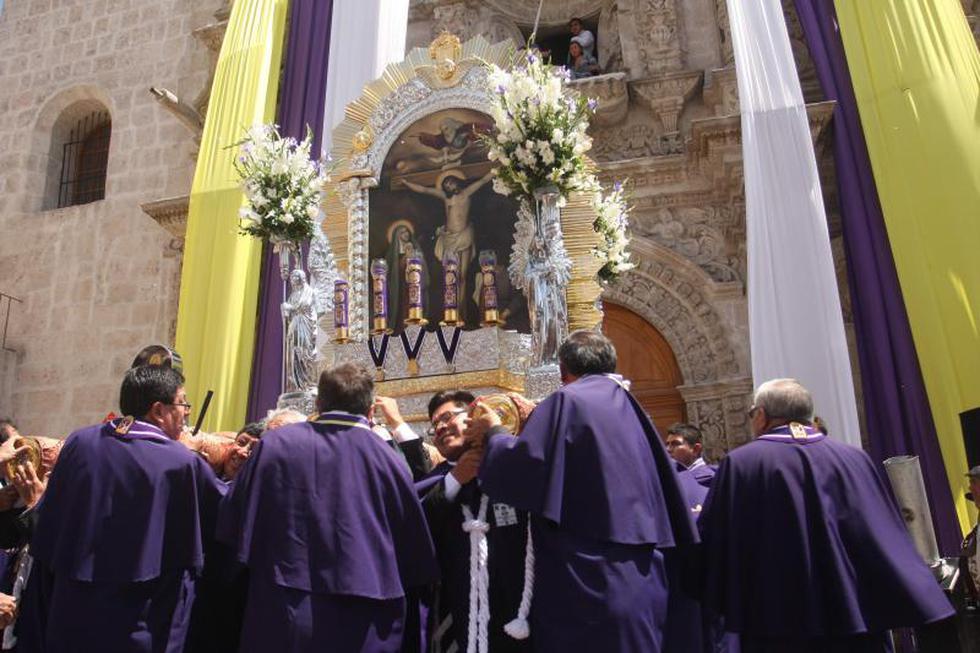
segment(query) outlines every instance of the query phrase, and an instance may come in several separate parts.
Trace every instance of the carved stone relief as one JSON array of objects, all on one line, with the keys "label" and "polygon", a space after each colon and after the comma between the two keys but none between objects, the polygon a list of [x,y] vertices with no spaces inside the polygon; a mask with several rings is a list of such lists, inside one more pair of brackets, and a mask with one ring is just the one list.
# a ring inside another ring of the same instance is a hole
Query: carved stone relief
[{"label": "carved stone relief", "polygon": [[734,64],[734,55],[727,4],[727,0],[717,0],[716,3],[718,27],[719,26],[722,57],[722,61],[724,65]]},{"label": "carved stone relief", "polygon": [[744,220],[737,219],[731,206],[707,206],[703,207],[663,208],[647,213],[633,213],[631,221],[632,235],[651,238],[697,264],[716,282],[745,282],[745,259],[739,256],[738,242],[745,240]]},{"label": "carved stone relief", "polygon": [[590,153],[597,161],[616,161],[635,158],[659,156],[682,153],[684,144],[679,134],[660,134],[651,126],[644,124],[636,124],[618,127],[592,129],[593,147]]},{"label": "carved stone relief", "polygon": [[683,66],[683,60],[676,0],[618,0],[618,24],[625,66],[633,78],[642,78],[662,73],[681,70]]}]

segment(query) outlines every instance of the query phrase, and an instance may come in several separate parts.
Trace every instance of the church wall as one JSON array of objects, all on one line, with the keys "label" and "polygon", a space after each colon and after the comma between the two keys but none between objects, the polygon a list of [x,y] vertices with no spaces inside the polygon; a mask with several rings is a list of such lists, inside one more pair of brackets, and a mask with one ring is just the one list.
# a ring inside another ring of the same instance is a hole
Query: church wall
[{"label": "church wall", "polygon": [[[689,419],[703,428],[708,456],[716,458],[748,438],[746,415],[752,387],[745,271],[745,216],[737,90],[725,0],[577,0],[567,3],[544,3],[541,33],[563,29],[570,17],[581,16],[596,20],[599,62],[606,76],[576,82],[584,94],[600,99],[600,109],[593,126],[593,156],[600,165],[603,181],[629,178],[632,188],[634,255],[639,267],[605,291],[608,300],[627,307],[647,319],[672,346],[685,381],[679,389],[685,400]],[[412,0],[409,29],[409,47],[424,45],[444,28],[465,39],[480,33],[492,41],[514,28],[532,25],[537,4],[510,0]],[[831,107],[821,103],[820,90],[791,0],[783,0],[794,52],[810,114],[831,222],[837,221],[832,153],[826,143]],[[841,255],[837,257],[841,283],[847,283]],[[839,230],[832,230],[840,254]],[[845,289],[845,318],[850,318]]]},{"label": "church wall", "polygon": [[[18,351],[0,353],[0,414],[11,414],[28,434],[63,435],[78,426],[96,421],[117,407],[119,383],[135,352],[148,342],[172,342],[179,282],[180,244],[139,208],[141,203],[189,192],[196,149],[193,133],[160,107],[148,91],[150,85],[169,88],[180,96],[196,96],[207,84],[211,58],[208,50],[191,32],[210,21],[221,0],[14,0],[5,3],[0,18],[0,214],[0,290],[25,300],[11,310],[8,345]],[[43,209],[48,168],[60,169],[60,161],[52,162],[52,133],[64,111],[84,114],[91,107],[105,108],[113,120],[104,200],[61,209]]]}]

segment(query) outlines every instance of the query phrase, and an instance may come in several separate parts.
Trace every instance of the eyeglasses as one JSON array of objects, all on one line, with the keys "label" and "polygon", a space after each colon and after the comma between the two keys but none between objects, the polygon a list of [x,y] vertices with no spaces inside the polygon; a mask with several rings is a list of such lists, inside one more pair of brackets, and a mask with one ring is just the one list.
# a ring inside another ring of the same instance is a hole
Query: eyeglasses
[{"label": "eyeglasses", "polygon": [[440,427],[448,424],[459,415],[467,412],[467,409],[459,408],[460,409],[451,410],[444,413],[432,421],[431,426],[427,431],[427,435],[434,436],[436,432]]},{"label": "eyeglasses", "polygon": [[192,405],[188,403],[178,402],[171,402],[169,405],[181,407],[188,411],[189,413],[190,409],[191,411]]},{"label": "eyeglasses", "polygon": [[758,406],[752,405],[747,412],[747,415],[749,419],[753,419],[756,413],[758,412],[759,408]]}]

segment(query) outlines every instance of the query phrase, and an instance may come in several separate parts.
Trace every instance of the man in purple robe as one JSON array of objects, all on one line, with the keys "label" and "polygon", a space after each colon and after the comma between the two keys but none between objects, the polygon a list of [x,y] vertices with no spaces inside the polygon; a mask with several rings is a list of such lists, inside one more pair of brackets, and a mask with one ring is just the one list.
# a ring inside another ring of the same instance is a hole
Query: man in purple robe
[{"label": "man in purple robe", "polygon": [[406,628],[406,592],[433,582],[437,576],[433,547],[407,465],[371,430],[369,420],[374,402],[373,373],[358,365],[344,364],[322,373],[317,395],[320,415],[312,421],[288,425],[265,433],[243,466],[219,514],[218,538],[232,545],[237,559],[248,567],[249,585],[239,650],[243,652],[395,652],[401,649]]},{"label": "man in purple robe", "polygon": [[697,536],[684,495],[678,485],[675,469],[655,428],[615,372],[617,355],[611,342],[599,333],[581,331],[571,334],[558,351],[564,387],[539,403],[517,439],[504,431],[492,409],[477,410],[466,435],[478,442],[486,435],[485,454],[479,473],[482,490],[494,501],[507,503],[530,513],[534,554],[534,595],[529,617],[534,651],[606,651],[648,653],[661,652],[667,607],[667,583],[661,549],[694,543]]},{"label": "man in purple robe", "polygon": [[716,466],[707,464],[702,455],[703,449],[703,437],[701,431],[694,424],[682,423],[675,423],[669,427],[665,443],[667,450],[673,459],[682,465],[684,469],[689,470],[698,483],[708,488],[716,472]]},{"label": "man in purple robe", "polygon": [[127,417],[77,431],[68,437],[38,507],[31,547],[34,563],[17,626],[18,651],[52,653],[79,651],[178,653],[183,651],[197,579],[204,563],[204,544],[211,533],[224,486],[205,461],[177,441],[189,411],[181,374],[170,367],[144,366],[127,371],[120,391],[120,408]]},{"label": "man in purple robe", "polygon": [[862,450],[828,438],[810,425],[814,406],[809,392],[794,379],[776,379],[759,386],[749,415],[755,440],[730,452],[720,465],[699,521],[705,555],[706,603],[725,619],[725,629],[740,634],[743,652],[853,653],[891,650],[887,630],[933,623],[953,615],[953,608],[915,549],[887,488],[868,456]]}]

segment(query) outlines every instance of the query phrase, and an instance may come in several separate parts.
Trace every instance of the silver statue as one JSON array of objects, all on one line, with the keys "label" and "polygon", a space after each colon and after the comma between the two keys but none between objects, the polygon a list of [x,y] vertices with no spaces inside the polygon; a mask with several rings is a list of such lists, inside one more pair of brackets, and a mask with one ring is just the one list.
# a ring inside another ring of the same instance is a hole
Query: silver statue
[{"label": "silver statue", "polygon": [[298,268],[291,271],[289,279],[290,291],[287,301],[282,304],[282,315],[286,324],[285,341],[285,374],[286,392],[303,391],[316,386],[318,373],[316,341],[317,327],[317,314],[313,288],[308,284],[305,272]]},{"label": "silver statue", "polygon": [[527,252],[524,256],[522,282],[527,297],[532,336],[532,368],[557,365],[559,347],[567,335],[568,328],[567,307],[565,292],[569,280],[571,264],[563,244],[557,188],[547,187],[535,192],[536,208],[533,218],[533,229],[524,228],[524,242],[519,244]]}]

